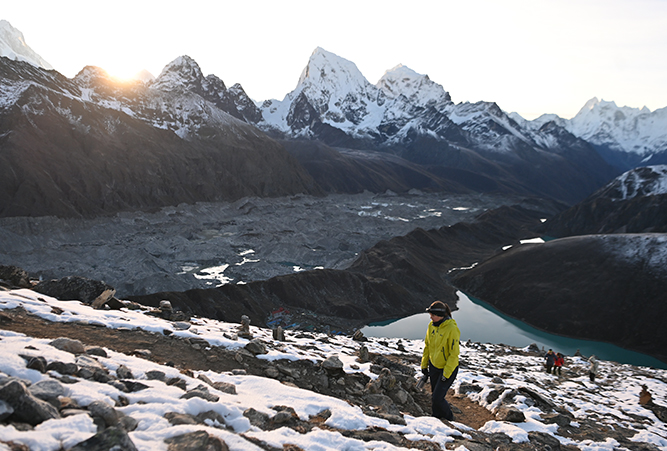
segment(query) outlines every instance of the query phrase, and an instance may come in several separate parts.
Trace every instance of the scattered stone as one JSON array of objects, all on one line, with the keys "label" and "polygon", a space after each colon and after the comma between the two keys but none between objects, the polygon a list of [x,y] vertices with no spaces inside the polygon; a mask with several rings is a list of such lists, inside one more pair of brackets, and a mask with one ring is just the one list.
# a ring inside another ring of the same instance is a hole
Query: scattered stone
[{"label": "scattered stone", "polygon": [[216,437],[210,435],[204,431],[195,431],[167,439],[164,441],[168,446],[167,451],[228,451],[229,449],[225,442]]},{"label": "scattered stone", "polygon": [[108,301],[113,297],[116,292],[116,290],[112,288],[108,288],[101,293],[91,302],[91,306],[95,309],[102,309],[106,306]]},{"label": "scattered stone", "polygon": [[169,422],[170,424],[175,425],[181,425],[185,424],[190,425],[198,423],[195,417],[189,414],[180,413],[174,412],[167,412],[164,416]]},{"label": "scattered stone", "polygon": [[544,424],[556,424],[561,427],[565,427],[570,426],[571,418],[566,415],[559,413],[550,413],[546,414],[542,414],[540,415],[543,420]]},{"label": "scattered stone", "polygon": [[541,351],[537,344],[536,343],[532,343],[527,347],[527,351],[529,352],[540,353]]},{"label": "scattered stone", "polygon": [[54,379],[44,379],[28,387],[30,394],[44,401],[48,402],[57,408],[60,408],[61,404],[59,397],[67,395],[70,392],[61,383]]},{"label": "scattered stone", "polygon": [[13,410],[10,418],[16,421],[26,423],[34,426],[50,419],[60,418],[58,410],[52,405],[32,395],[28,390],[25,383],[16,378],[6,378],[1,382],[0,391],[0,399],[8,404]]},{"label": "scattered stone", "polygon": [[79,443],[67,451],[110,451],[114,450],[133,451],[137,450],[134,444],[129,437],[126,431],[121,428],[115,427],[110,427],[89,438],[89,439]]},{"label": "scattered stone", "polygon": [[326,370],[329,375],[334,376],[344,374],[344,367],[343,363],[338,356],[334,355],[327,358],[321,363],[321,367]]},{"label": "scattered stone", "polygon": [[234,384],[225,382],[214,382],[212,385],[215,389],[228,394],[232,394],[236,395],[237,394],[236,387]]},{"label": "scattered stone", "polygon": [[45,373],[46,371],[47,363],[45,358],[40,356],[36,356],[38,357],[31,357],[27,364],[27,368],[36,370],[40,372],[41,373]]},{"label": "scattered stone", "polygon": [[533,431],[528,431],[528,437],[530,442],[535,448],[541,450],[559,451],[561,448],[561,444],[559,440],[552,435],[543,432]]},{"label": "scattered stone", "polygon": [[161,371],[157,370],[151,370],[147,372],[146,373],[146,377],[148,380],[152,380],[165,381],[166,377],[165,373]]},{"label": "scattered stone", "polygon": [[276,379],[281,375],[280,371],[276,368],[272,366],[268,366],[264,371],[265,375],[271,378]]},{"label": "scattered stone", "polygon": [[275,424],[281,424],[286,423],[291,420],[292,420],[293,417],[291,413],[287,411],[281,411],[275,414],[271,419],[271,421]]},{"label": "scattered stone", "polygon": [[128,380],[122,380],[121,382],[123,383],[127,390],[127,391],[131,393],[140,391],[149,388],[148,386],[142,383],[136,381]]},{"label": "scattered stone", "polygon": [[496,414],[496,419],[499,421],[505,421],[515,423],[520,423],[525,421],[525,415],[520,410],[513,408],[501,407]]},{"label": "scattered stone", "polygon": [[202,385],[200,385],[194,389],[188,391],[179,398],[184,399],[190,399],[194,397],[198,397],[206,400],[210,402],[216,402],[219,400],[219,396],[210,393],[206,387]]},{"label": "scattered stone", "polygon": [[172,324],[172,325],[175,329],[180,330],[188,330],[191,326],[192,325],[188,322],[181,321],[177,321],[173,323]]},{"label": "scattered stone", "polygon": [[107,358],[108,356],[104,348],[98,347],[90,347],[86,348],[86,354],[90,355],[94,355],[100,357]]},{"label": "scattered stone", "polygon": [[199,424],[203,424],[214,427],[222,429],[226,429],[227,425],[224,417],[218,413],[214,411],[205,411],[207,412],[202,412],[196,415],[196,419]]},{"label": "scattered stone", "polygon": [[121,364],[116,370],[116,374],[119,379],[134,379],[134,377],[130,369],[124,365]]},{"label": "scattered stone", "polygon": [[253,339],[243,348],[245,349],[254,355],[264,354],[268,353],[267,352],[266,344],[262,340],[258,339]]},{"label": "scattered stone", "polygon": [[78,371],[78,366],[74,363],[65,363],[58,361],[54,361],[49,363],[46,367],[46,371],[54,371],[62,375],[75,375]]},{"label": "scattered stone", "polygon": [[88,405],[88,409],[91,414],[93,418],[97,417],[102,419],[106,427],[116,426],[119,420],[119,416],[115,409],[102,401],[94,401]]},{"label": "scattered stone", "polygon": [[125,415],[121,415],[121,416],[119,420],[119,426],[123,428],[125,431],[130,432],[135,431],[138,426],[138,421],[132,417],[130,416]]},{"label": "scattered stone", "polygon": [[132,353],[135,355],[146,359],[150,359],[152,357],[152,353],[150,350],[146,349],[138,349],[140,350],[136,350]]},{"label": "scattered stone", "polygon": [[49,343],[52,346],[60,350],[72,353],[73,354],[85,354],[85,347],[81,341],[68,338],[61,337],[54,340]]}]

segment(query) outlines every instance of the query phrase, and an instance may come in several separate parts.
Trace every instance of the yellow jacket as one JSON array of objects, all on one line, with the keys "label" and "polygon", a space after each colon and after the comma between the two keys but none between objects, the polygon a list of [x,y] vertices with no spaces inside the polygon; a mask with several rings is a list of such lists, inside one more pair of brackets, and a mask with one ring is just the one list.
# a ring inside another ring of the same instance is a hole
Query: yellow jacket
[{"label": "yellow jacket", "polygon": [[439,326],[436,326],[430,321],[425,339],[425,343],[421,365],[422,369],[428,367],[429,360],[436,367],[443,370],[444,377],[449,378],[454,370],[459,364],[459,349],[460,331],[454,319],[450,318],[442,322]]}]

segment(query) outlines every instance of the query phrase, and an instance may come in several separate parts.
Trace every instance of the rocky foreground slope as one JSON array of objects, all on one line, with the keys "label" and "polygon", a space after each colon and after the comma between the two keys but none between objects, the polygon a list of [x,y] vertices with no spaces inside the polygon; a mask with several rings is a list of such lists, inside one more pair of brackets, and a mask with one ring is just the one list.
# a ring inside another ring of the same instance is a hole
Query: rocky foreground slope
[{"label": "rocky foreground slope", "polygon": [[415,388],[415,376],[421,351],[421,341],[338,336],[288,332],[285,338],[268,329],[196,318],[165,319],[177,314],[164,303],[161,309],[138,310],[129,302],[119,311],[95,310],[76,301],[59,301],[28,290],[0,291],[0,448],[15,450],[126,450],[183,449],[240,450],[328,450],[405,449],[477,451],[506,450],[667,450],[666,408],[667,371],[602,361],[597,381],[588,380],[586,359],[568,355],[562,378],[544,373],[542,350],[475,343],[462,343],[461,370],[450,397],[455,407],[455,421],[447,422],[427,416],[428,395]]}]

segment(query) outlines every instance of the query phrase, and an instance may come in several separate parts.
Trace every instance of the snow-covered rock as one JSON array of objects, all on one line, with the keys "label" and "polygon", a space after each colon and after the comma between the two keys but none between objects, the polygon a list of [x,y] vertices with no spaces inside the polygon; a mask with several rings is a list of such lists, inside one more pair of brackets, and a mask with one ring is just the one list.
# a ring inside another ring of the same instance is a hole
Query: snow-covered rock
[{"label": "snow-covered rock", "polygon": [[6,57],[13,60],[27,62],[35,66],[49,70],[54,68],[50,64],[39,55],[27,44],[23,35],[19,30],[15,28],[6,20],[0,20],[0,57]]},{"label": "snow-covered rock", "polygon": [[661,164],[667,164],[667,108],[658,109],[652,112],[647,107],[635,108],[626,106],[620,107],[613,101],[600,100],[594,97],[583,106],[576,116],[568,120],[552,114],[545,114],[532,121],[524,121],[517,113],[512,113],[512,117],[534,131],[551,120],[574,135],[591,143],[609,163],[625,170],[641,166]]}]

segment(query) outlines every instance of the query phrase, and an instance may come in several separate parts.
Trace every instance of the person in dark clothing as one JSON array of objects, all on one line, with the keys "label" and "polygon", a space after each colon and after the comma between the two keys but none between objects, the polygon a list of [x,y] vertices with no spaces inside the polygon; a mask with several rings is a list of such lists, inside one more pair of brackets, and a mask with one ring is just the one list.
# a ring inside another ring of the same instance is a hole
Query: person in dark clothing
[{"label": "person in dark clothing", "polygon": [[431,321],[428,326],[421,365],[422,372],[430,377],[432,393],[432,413],[434,417],[453,421],[453,414],[450,406],[445,398],[458,373],[459,361],[459,350],[460,332],[455,321],[451,316],[451,310],[448,305],[440,301],[435,301],[426,310],[430,315]]},{"label": "person in dark clothing", "polygon": [[551,374],[555,363],[556,355],[552,350],[551,348],[547,353],[544,358],[545,358],[546,372],[549,374]]}]

